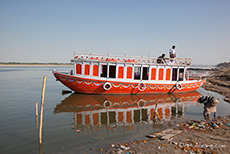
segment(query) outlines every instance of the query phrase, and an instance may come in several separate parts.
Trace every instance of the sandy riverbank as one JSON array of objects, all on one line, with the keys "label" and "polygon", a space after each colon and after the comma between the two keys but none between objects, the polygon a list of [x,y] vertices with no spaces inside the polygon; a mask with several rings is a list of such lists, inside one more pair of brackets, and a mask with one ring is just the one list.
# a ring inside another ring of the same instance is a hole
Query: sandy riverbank
[{"label": "sandy riverbank", "polygon": [[[164,154],[168,153],[172,154],[185,153],[196,153],[205,154],[209,153],[216,154],[218,153],[223,154],[228,154],[230,145],[230,116],[220,117],[207,121],[202,120],[196,121],[190,121],[183,123],[178,123],[176,128],[172,130],[180,130],[183,132],[166,140],[159,139],[159,137],[153,138],[148,138],[146,137],[141,140],[137,141],[131,141],[124,143],[118,143],[110,144],[110,147],[107,147],[107,149],[99,149],[98,152],[101,153],[106,153],[113,154],[120,153],[129,154],[148,153],[155,154],[153,153],[160,154]],[[145,134],[148,135],[150,134]]]},{"label": "sandy riverbank", "polygon": [[230,67],[223,67],[225,68],[214,70],[216,71],[211,72],[211,75],[207,77],[206,78],[207,81],[206,82],[202,87],[207,90],[210,90],[216,92],[225,96],[225,101],[226,101],[230,102]]}]

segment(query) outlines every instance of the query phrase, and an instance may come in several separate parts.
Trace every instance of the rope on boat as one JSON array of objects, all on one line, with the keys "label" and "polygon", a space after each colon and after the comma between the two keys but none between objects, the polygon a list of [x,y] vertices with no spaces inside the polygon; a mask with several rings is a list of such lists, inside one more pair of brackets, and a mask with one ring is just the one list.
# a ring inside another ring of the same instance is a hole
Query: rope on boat
[{"label": "rope on boat", "polygon": [[178,82],[176,84],[176,88],[177,90],[181,90],[182,89],[182,85]]}]

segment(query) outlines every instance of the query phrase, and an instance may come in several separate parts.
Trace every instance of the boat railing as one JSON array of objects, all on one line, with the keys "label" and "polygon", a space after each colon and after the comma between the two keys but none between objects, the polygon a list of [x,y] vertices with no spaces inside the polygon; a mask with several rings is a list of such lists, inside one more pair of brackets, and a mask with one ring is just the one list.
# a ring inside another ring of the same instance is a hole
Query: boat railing
[{"label": "boat railing", "polygon": [[[73,60],[82,60],[95,61],[99,61],[104,62],[102,61],[117,62],[134,63],[154,64],[158,65],[160,64],[156,62],[158,58],[151,57],[137,56],[117,55],[113,55],[105,54],[107,55],[101,54],[95,54],[89,53],[91,54],[79,53],[74,53],[74,58],[75,59],[70,61],[73,62],[75,61]],[[164,63],[162,63],[159,65],[175,65],[190,66],[191,64],[192,59],[190,58],[165,58],[165,59]]]}]

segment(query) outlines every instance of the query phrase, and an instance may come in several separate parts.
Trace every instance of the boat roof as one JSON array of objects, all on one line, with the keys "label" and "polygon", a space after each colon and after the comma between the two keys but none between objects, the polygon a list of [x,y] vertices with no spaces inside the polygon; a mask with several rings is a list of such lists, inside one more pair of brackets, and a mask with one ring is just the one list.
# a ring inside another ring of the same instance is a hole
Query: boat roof
[{"label": "boat roof", "polygon": [[[101,54],[95,54],[89,53],[91,54],[79,53],[74,53],[74,59],[71,60],[71,62],[80,61],[97,61],[102,62],[127,63],[144,64],[159,65],[157,62],[157,59],[159,58],[153,57],[136,56],[118,55],[113,55],[105,54],[107,55]],[[170,65],[183,66],[185,66],[190,67],[191,65],[192,59],[190,58],[167,58],[166,56],[165,61],[166,63],[160,65]]]}]

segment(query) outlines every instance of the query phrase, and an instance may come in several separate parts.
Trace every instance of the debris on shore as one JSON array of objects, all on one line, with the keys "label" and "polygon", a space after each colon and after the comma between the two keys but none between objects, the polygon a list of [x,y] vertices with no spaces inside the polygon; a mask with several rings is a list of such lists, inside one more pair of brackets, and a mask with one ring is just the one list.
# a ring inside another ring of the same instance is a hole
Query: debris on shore
[{"label": "debris on shore", "polygon": [[159,131],[159,132],[148,135],[146,135],[146,138],[141,140],[125,142],[125,143],[113,143],[105,150],[99,152],[101,153],[106,153],[113,154],[117,153],[124,154],[149,153],[181,153],[198,154],[196,153],[203,154],[216,154],[218,153],[225,154],[229,153],[230,141],[230,114],[229,116],[203,120],[193,120],[177,124],[175,128],[168,129]]}]

